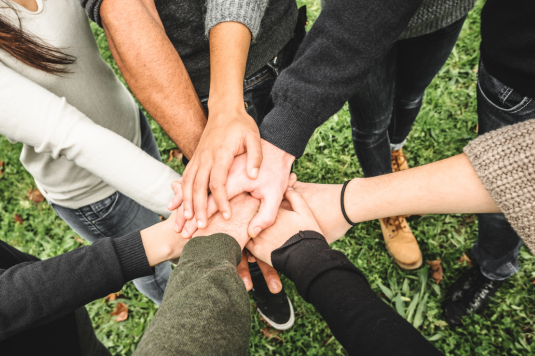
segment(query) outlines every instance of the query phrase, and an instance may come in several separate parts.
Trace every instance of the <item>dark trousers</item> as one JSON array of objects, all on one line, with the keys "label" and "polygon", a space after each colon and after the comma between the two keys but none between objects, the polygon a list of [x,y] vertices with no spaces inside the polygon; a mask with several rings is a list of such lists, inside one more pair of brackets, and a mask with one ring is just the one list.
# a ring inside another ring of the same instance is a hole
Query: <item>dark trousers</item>
[{"label": "dark trousers", "polygon": [[[535,118],[535,101],[501,82],[487,71],[482,60],[479,65],[477,99],[478,106],[479,136],[502,127]],[[506,220],[503,214],[478,214],[479,226],[478,239],[472,250],[474,256],[485,276],[493,280],[503,280],[508,278],[518,271],[518,255],[522,245],[522,241]]]},{"label": "dark trousers", "polygon": [[365,176],[370,177],[391,173],[391,150],[401,148],[405,141],[419,112],[424,94],[426,89],[448,58],[456,42],[465,20],[466,16],[446,27],[426,35],[397,41],[382,61],[374,68],[356,94],[348,101],[351,118],[353,141],[356,153]]}]

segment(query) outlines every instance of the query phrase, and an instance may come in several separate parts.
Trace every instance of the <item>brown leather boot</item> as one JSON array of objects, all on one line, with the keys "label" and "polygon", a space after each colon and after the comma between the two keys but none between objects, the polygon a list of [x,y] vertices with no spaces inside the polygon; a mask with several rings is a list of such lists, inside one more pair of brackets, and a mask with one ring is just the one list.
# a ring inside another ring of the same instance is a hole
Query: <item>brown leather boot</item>
[{"label": "brown leather boot", "polygon": [[409,169],[406,156],[402,151],[401,147],[399,150],[396,150],[392,151],[391,159],[393,172],[396,172],[404,170]]},{"label": "brown leather boot", "polygon": [[[406,216],[398,216],[381,219],[379,219],[387,250],[397,264],[402,268],[408,270],[419,268],[422,263],[422,256],[417,242],[406,220]],[[393,172],[409,169],[405,154],[400,149],[392,151],[392,168]]]},{"label": "brown leather boot", "polygon": [[422,255],[418,243],[406,221],[405,216],[396,216],[387,218],[379,219],[387,250],[397,264],[402,268],[408,270],[418,269],[422,264]]}]

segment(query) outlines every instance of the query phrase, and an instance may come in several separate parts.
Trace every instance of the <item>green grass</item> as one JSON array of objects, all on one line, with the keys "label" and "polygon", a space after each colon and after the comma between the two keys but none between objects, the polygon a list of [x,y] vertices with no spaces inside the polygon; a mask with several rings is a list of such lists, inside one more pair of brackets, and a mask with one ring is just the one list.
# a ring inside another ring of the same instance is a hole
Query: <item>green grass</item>
[{"label": "green grass", "polygon": [[[410,224],[419,242],[426,260],[443,259],[444,279],[438,286],[428,276],[427,268],[411,272],[401,271],[392,261],[385,249],[377,221],[364,223],[350,230],[345,237],[334,244],[334,248],[343,252],[366,274],[373,289],[411,322],[446,355],[535,355],[534,332],[535,306],[531,278],[535,276],[535,258],[525,249],[521,250],[520,260],[521,270],[505,283],[483,315],[465,319],[463,327],[452,329],[444,322],[440,305],[447,289],[469,267],[456,261],[466,252],[470,256],[470,249],[477,236],[477,221],[473,215],[429,215],[419,218],[413,218]],[[482,4],[481,0],[468,17],[458,42],[448,61],[428,89],[420,112],[405,149],[412,167],[428,163],[460,153],[464,145],[476,136],[475,130],[477,122],[475,89],[479,42],[479,16]],[[75,240],[73,231],[57,217],[49,205],[45,203],[35,205],[27,200],[26,192],[35,186],[32,178],[19,163],[21,144],[13,145],[0,136],[0,160],[5,163],[5,172],[0,178],[0,238],[22,250],[42,258],[50,258],[83,245]],[[252,308],[250,355],[344,355],[345,351],[332,335],[325,323],[313,307],[302,300],[291,282],[283,278],[284,286],[295,307],[296,325],[276,338],[267,339],[260,329],[266,327]],[[321,183],[340,183],[349,178],[362,175],[352,147],[348,110],[344,108],[315,132],[304,155],[294,167],[300,180]],[[131,355],[157,308],[129,283],[123,288],[122,299],[130,307],[130,315],[127,321],[117,324],[109,314],[117,301],[107,304],[102,300],[95,301],[87,306],[99,338],[109,347],[114,355]],[[151,124],[164,160],[175,146],[152,119]],[[103,56],[120,76],[111,56],[101,29],[93,27]],[[298,0],[299,4],[308,6],[310,26],[319,13],[319,0]],[[18,214],[25,220],[21,226],[15,223],[13,215]],[[172,168],[183,170],[181,164],[173,163]]]}]

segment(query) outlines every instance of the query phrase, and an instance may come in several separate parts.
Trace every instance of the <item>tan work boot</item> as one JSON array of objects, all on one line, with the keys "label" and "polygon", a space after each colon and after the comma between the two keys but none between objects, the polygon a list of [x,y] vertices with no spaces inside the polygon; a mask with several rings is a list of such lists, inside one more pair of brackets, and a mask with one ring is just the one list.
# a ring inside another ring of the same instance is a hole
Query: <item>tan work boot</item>
[{"label": "tan work boot", "polygon": [[[406,216],[398,216],[381,219],[379,219],[387,250],[397,264],[402,268],[408,270],[419,268],[422,263],[422,256],[417,242],[406,220]],[[392,151],[392,168],[393,172],[409,169],[405,154],[400,149]]]},{"label": "tan work boot", "polygon": [[397,264],[402,268],[408,270],[418,269],[422,264],[422,255],[417,241],[407,223],[405,216],[398,216],[379,219],[387,250]]}]

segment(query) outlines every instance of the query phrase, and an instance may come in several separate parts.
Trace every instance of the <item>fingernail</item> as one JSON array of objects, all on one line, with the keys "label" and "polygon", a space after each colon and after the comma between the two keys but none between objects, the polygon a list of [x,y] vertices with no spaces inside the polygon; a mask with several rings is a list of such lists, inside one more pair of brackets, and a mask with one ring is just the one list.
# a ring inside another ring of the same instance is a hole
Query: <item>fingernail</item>
[{"label": "fingernail", "polygon": [[260,233],[261,229],[260,227],[255,227],[257,228],[254,228],[253,232],[255,237]]},{"label": "fingernail", "polygon": [[204,227],[204,223],[203,222],[199,220],[198,222],[197,220],[197,226],[200,230],[201,229]]},{"label": "fingernail", "polygon": [[167,205],[168,210],[172,210],[172,208],[173,202],[171,201],[168,205],[168,207]]},{"label": "fingernail", "polygon": [[287,190],[295,190],[291,187],[288,187]]},{"label": "fingernail", "polygon": [[247,278],[243,278],[243,281],[247,290],[249,290],[252,286],[251,280]]},{"label": "fingernail", "polygon": [[185,210],[187,211],[184,211],[184,217],[188,219],[190,218],[190,214],[189,211]]},{"label": "fingernail", "polygon": [[179,232],[179,228],[178,224],[175,224],[174,229],[177,233]]},{"label": "fingernail", "polygon": [[272,291],[279,291],[282,287],[282,285],[277,281],[275,280],[270,283]]},{"label": "fingernail", "polygon": [[183,238],[187,238],[188,236],[188,234],[186,230],[184,228],[182,231],[182,236]]},{"label": "fingernail", "polygon": [[258,168],[253,168],[250,173],[252,178],[257,178],[258,174],[258,170],[259,172]]},{"label": "fingernail", "polygon": [[226,212],[224,213],[223,214],[224,219],[228,220],[230,218],[230,214]]}]

